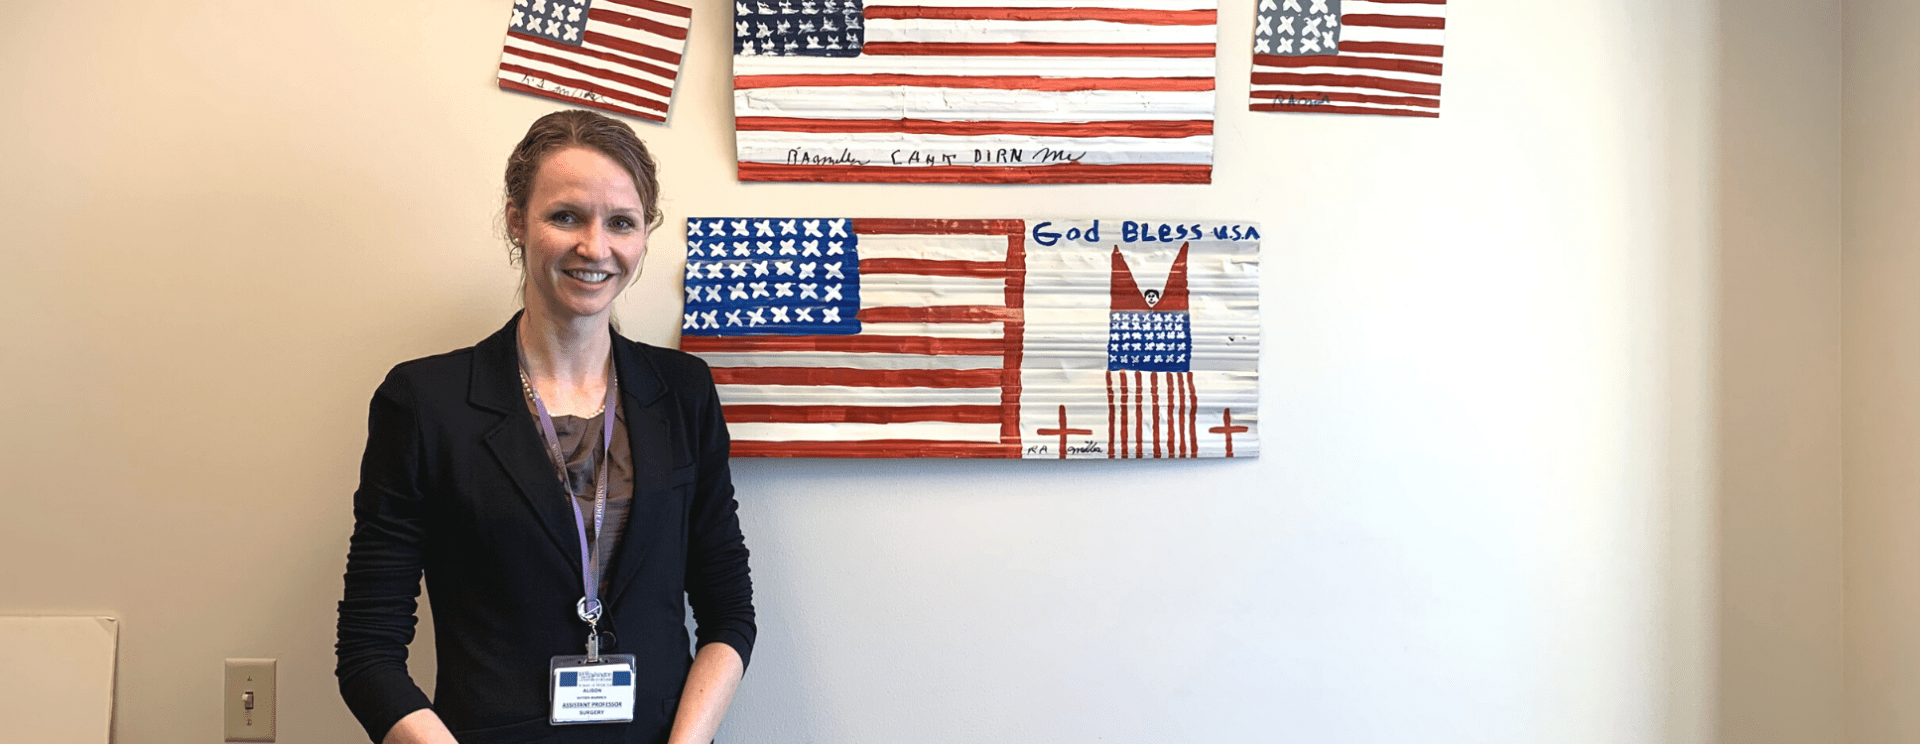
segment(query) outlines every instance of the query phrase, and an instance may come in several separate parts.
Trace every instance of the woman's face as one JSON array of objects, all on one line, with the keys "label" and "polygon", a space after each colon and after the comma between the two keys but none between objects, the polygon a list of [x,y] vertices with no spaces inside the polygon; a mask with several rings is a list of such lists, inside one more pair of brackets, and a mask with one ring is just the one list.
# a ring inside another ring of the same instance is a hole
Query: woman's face
[{"label": "woman's face", "polygon": [[525,209],[508,208],[509,235],[524,247],[525,277],[524,296],[530,307],[539,302],[541,309],[557,319],[604,317],[616,296],[636,277],[645,254],[648,230],[640,197],[631,176],[615,161],[594,150],[576,147],[560,150],[545,157],[536,170]]}]

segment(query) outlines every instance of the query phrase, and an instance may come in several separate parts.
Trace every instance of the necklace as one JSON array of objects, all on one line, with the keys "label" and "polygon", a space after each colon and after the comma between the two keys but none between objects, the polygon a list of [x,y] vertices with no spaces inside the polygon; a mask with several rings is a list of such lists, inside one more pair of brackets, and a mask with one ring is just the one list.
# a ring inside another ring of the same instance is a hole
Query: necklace
[{"label": "necklace", "polygon": [[[519,377],[522,384],[524,394],[530,403],[534,398],[534,392],[524,369],[519,371]],[[593,418],[603,415],[607,406],[603,403],[593,414],[585,418]]]}]

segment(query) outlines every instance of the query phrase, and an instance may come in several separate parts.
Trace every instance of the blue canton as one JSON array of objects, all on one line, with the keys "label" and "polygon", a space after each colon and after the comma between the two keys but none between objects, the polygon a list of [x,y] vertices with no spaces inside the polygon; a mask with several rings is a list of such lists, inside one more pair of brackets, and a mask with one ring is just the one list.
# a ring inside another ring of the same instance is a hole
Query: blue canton
[{"label": "blue canton", "polygon": [[1292,56],[1337,54],[1342,14],[1341,0],[1259,0],[1255,34],[1255,53]]},{"label": "blue canton", "polygon": [[734,53],[738,55],[840,57],[857,57],[864,44],[864,17],[862,0],[735,0]]},{"label": "blue canton", "polygon": [[861,331],[857,314],[860,306],[857,240],[847,219],[817,219],[689,218],[682,335],[727,336],[752,335],[851,335]]},{"label": "blue canton", "polygon": [[510,29],[574,46],[584,45],[584,31],[592,0],[516,0]]},{"label": "blue canton", "polygon": [[1184,312],[1111,311],[1107,367],[1109,371],[1128,370],[1159,372],[1188,372],[1191,368],[1192,336],[1189,315]]}]

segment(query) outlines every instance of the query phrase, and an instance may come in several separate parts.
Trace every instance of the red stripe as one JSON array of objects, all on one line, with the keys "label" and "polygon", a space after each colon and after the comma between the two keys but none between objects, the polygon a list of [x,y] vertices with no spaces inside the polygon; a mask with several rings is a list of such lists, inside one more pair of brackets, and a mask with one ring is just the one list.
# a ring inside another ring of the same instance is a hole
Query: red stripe
[{"label": "red stripe", "polygon": [[919,422],[938,422],[979,424],[1000,423],[1003,419],[1002,407],[987,405],[901,406],[779,405],[723,405],[723,416],[729,424],[750,423],[856,423],[877,424]]},{"label": "red stripe", "polygon": [[1006,343],[1000,339],[957,339],[914,336],[838,335],[801,336],[681,336],[681,350],[691,352],[752,352],[807,351],[856,353],[896,353],[941,356],[997,356],[1003,353]]},{"label": "red stripe", "polygon": [[1158,459],[1162,457],[1162,450],[1160,416],[1159,374],[1151,372],[1148,376],[1150,382],[1151,396],[1151,409],[1153,413],[1153,422],[1152,426],[1153,434],[1154,457]]},{"label": "red stripe", "polygon": [[888,258],[860,260],[859,269],[861,274],[882,273],[953,277],[1002,278],[1009,275],[1009,270],[1004,262],[993,262]]},{"label": "red stripe", "polygon": [[615,11],[594,8],[590,10],[588,16],[591,20],[643,31],[680,41],[685,41],[687,34],[687,27],[669,25],[641,17]]},{"label": "red stripe", "polygon": [[1169,425],[1172,436],[1172,457],[1181,458],[1186,456],[1185,447],[1184,428],[1181,423],[1184,409],[1184,396],[1181,392],[1183,380],[1183,376],[1177,373],[1169,376]]},{"label": "red stripe", "polygon": [[926,7],[904,6],[869,6],[864,9],[864,17],[871,19],[1001,20],[1030,21],[1099,21],[1145,25],[1182,26],[1203,26],[1217,23],[1216,10],[1159,10],[1099,8]]},{"label": "red stripe", "polygon": [[517,73],[549,81],[557,84],[590,92],[594,95],[615,100],[631,106],[653,109],[662,112],[666,112],[667,104],[637,95],[607,88],[591,81],[569,77],[512,64],[503,61],[499,66],[500,71]]},{"label": "red stripe", "polygon": [[1019,426],[1023,386],[1021,372],[1023,357],[1024,336],[1025,226],[1022,221],[998,221],[997,225],[1006,229],[1008,238],[1005,273],[1004,303],[1009,310],[1018,314],[1008,318],[1003,327],[1003,335],[1006,340],[1006,351],[1003,361],[1002,411],[1002,443],[1020,448],[1022,436]]},{"label": "red stripe", "polygon": [[1192,373],[1188,372],[1186,376],[1187,380],[1187,390],[1188,404],[1187,425],[1189,433],[1189,438],[1193,445],[1191,449],[1195,457],[1199,457],[1199,443],[1197,425],[1197,411],[1198,407],[1197,392],[1194,387]]},{"label": "red stripe", "polygon": [[583,37],[586,43],[656,60],[677,66],[681,58],[681,54],[598,32],[586,32]]},{"label": "red stripe", "polygon": [[1021,448],[1016,445],[896,439],[892,440],[784,442],[774,441],[733,441],[730,455],[737,457],[878,458],[923,457],[986,458],[1019,458]]},{"label": "red stripe", "polygon": [[1211,91],[1216,87],[1214,78],[1182,77],[1079,77],[1067,78],[1008,75],[921,75],[885,73],[820,75],[794,74],[735,76],[734,83],[735,90],[784,87],[854,87],[905,86],[939,88],[989,89],[1048,91]]},{"label": "red stripe", "polygon": [[1409,94],[1438,96],[1442,87],[1437,83],[1401,80],[1371,76],[1352,75],[1254,72],[1251,76],[1253,85],[1283,85],[1367,88]]},{"label": "red stripe", "polygon": [[1024,235],[1025,226],[1022,220],[967,220],[855,218],[850,221],[854,234],[936,235],[947,234],[982,235]]},{"label": "red stripe", "polygon": [[[1126,372],[1122,371],[1117,375],[1120,382],[1119,427],[1119,441],[1120,457],[1127,458],[1131,456],[1128,447],[1129,396],[1128,380]],[[1114,373],[1109,371],[1109,378],[1113,377]]]},{"label": "red stripe", "polygon": [[[671,97],[672,89],[655,81],[640,78],[573,60],[523,49],[514,49],[506,52],[512,56],[527,58],[545,62],[598,78],[604,79],[645,90],[666,97]],[[503,69],[508,65],[503,61],[502,65]]]},{"label": "red stripe", "polygon": [[870,120],[810,119],[775,117],[737,117],[736,131],[768,131],[826,133],[892,133],[964,136],[999,135],[1092,137],[1097,136],[1119,136],[1153,138],[1181,138],[1214,134],[1214,123],[1210,120],[1157,120],[1135,121],[1066,122],[982,121],[946,121],[903,119]]},{"label": "red stripe", "polygon": [[995,322],[1016,321],[1021,318],[1021,310],[994,306],[936,306],[932,307],[888,307],[866,308],[859,311],[857,316],[860,321],[877,323],[898,322]]},{"label": "red stripe", "polygon": [[770,385],[827,385],[865,387],[986,388],[1000,386],[1004,378],[1003,369],[936,369],[932,370],[910,369],[905,370],[803,367],[721,367],[712,370],[715,384]]},{"label": "red stripe", "polygon": [[1134,442],[1136,458],[1144,458],[1144,428],[1143,424],[1144,416],[1142,409],[1144,396],[1141,394],[1143,389],[1142,376],[1139,371],[1135,371],[1133,383],[1134,393]]},{"label": "red stripe", "polygon": [[1395,42],[1343,42],[1338,43],[1340,52],[1347,53],[1401,54],[1413,56],[1443,57],[1443,47],[1439,45],[1430,45]]},{"label": "red stripe", "polygon": [[1441,17],[1390,15],[1376,14],[1343,14],[1340,20],[1343,25],[1352,26],[1409,29],[1426,29],[1439,30],[1445,28],[1445,19]]},{"label": "red stripe", "polygon": [[1265,102],[1287,105],[1318,105],[1316,101],[1335,101],[1353,103],[1369,103],[1387,105],[1401,105],[1437,108],[1441,105],[1439,99],[1427,97],[1382,96],[1356,93],[1300,89],[1296,90],[1256,90],[1251,92],[1254,100],[1269,99]]},{"label": "red stripe", "polygon": [[1100,165],[1073,163],[1020,167],[974,166],[915,166],[895,167],[873,166],[798,165],[741,162],[737,164],[739,181],[878,183],[1069,183],[1206,184],[1211,182],[1211,165],[1154,164]]},{"label": "red stripe", "polygon": [[1115,404],[1113,378],[1111,371],[1106,374],[1106,387],[1108,407],[1108,430],[1109,438],[1107,450],[1107,457],[1112,460],[1115,456]]},{"label": "red stripe", "polygon": [[626,6],[677,17],[690,19],[692,11],[690,7],[684,7],[654,0],[615,0],[605,5],[615,5]]},{"label": "red stripe", "polygon": [[1271,111],[1340,114],[1370,114],[1392,116],[1439,118],[1439,111],[1424,111],[1401,109],[1371,108],[1354,106],[1302,105],[1274,104],[1252,104],[1249,111]]},{"label": "red stripe", "polygon": [[1303,68],[1308,67],[1340,67],[1396,71],[1437,76],[1442,74],[1442,63],[1394,58],[1370,57],[1341,54],[1337,55],[1303,55],[1299,56],[1255,55],[1254,60],[1255,67]]},{"label": "red stripe", "polygon": [[[583,46],[574,46],[555,41],[518,32],[509,32],[510,36],[516,39],[556,50],[589,57],[599,60],[629,67],[670,80],[677,77],[675,70],[632,57]],[[508,53],[520,53],[517,49]]]},{"label": "red stripe", "polygon": [[514,81],[499,79],[499,88],[525,93],[578,105],[585,105],[611,112],[624,114],[659,122],[666,122],[665,116],[659,113],[640,110],[607,101],[591,101],[548,91]]},{"label": "red stripe", "polygon": [[863,46],[862,54],[876,56],[991,56],[1207,58],[1215,55],[1215,44],[1108,44],[1029,42],[978,43],[914,42],[875,42]]}]

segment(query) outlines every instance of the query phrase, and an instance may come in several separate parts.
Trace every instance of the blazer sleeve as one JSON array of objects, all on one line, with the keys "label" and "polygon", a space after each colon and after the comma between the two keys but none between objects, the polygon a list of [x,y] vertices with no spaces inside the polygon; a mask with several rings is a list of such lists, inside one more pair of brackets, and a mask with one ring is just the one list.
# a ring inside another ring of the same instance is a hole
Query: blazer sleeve
[{"label": "blazer sleeve", "polygon": [[417,620],[416,608],[424,562],[425,501],[418,477],[422,448],[414,396],[397,367],[379,387],[370,405],[367,441],[353,507],[355,519],[344,579],[344,595],[338,606],[336,674],[344,701],[374,742],[380,742],[394,724],[411,712],[430,706],[430,701],[410,677],[406,663]]},{"label": "blazer sleeve", "polygon": [[730,441],[711,374],[704,363],[693,361],[697,370],[688,413],[696,463],[695,491],[689,509],[689,531],[685,586],[695,621],[696,646],[717,642],[729,644],[740,655],[744,667],[750,660],[757,631],[747,550],[740,526],[729,464]]}]

